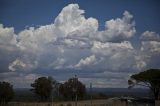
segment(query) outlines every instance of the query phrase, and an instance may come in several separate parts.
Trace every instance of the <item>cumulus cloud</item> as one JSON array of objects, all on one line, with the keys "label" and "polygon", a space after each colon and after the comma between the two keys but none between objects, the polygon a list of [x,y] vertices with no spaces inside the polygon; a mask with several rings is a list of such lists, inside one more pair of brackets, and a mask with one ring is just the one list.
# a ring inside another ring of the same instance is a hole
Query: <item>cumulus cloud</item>
[{"label": "cumulus cloud", "polygon": [[145,68],[146,68],[148,61],[148,57],[146,57],[143,55],[137,55],[133,56],[135,57],[135,65],[132,66],[137,70],[141,70],[140,71]]},{"label": "cumulus cloud", "polygon": [[78,37],[74,38],[76,37],[72,38],[74,37],[70,38],[69,37],[65,38],[61,39],[63,38],[59,39],[58,39],[52,44],[54,45],[61,46],[67,48],[83,49],[87,49],[91,47],[92,45],[90,41],[88,40],[82,39],[76,38]]},{"label": "cumulus cloud", "polygon": [[135,26],[135,22],[133,21],[132,20],[133,16],[127,11],[126,11],[123,13],[123,17],[122,18],[112,19],[108,21],[106,21],[106,26],[105,24],[106,29],[107,30],[98,32],[98,36],[96,36],[99,40],[104,41],[118,41],[125,40],[132,37],[136,32]]},{"label": "cumulus cloud", "polygon": [[17,70],[14,68],[15,66],[26,67],[26,65],[21,61],[17,59],[13,62],[13,63],[9,65],[9,70],[13,71]]},{"label": "cumulus cloud", "polygon": [[71,4],[63,8],[59,15],[56,17],[55,22],[54,21],[56,27],[59,31],[63,32],[61,36],[65,37],[69,35],[70,33],[71,35],[69,36],[72,36],[71,32],[72,34],[73,32],[76,37],[76,32],[81,32],[77,34],[79,35],[77,36],[88,36],[88,34],[93,32],[97,31],[98,27],[98,21],[96,19],[92,18],[90,18],[86,19],[83,14],[84,14],[84,10],[79,9],[79,5],[77,4]]},{"label": "cumulus cloud", "polygon": [[0,25],[0,66],[1,68],[0,73],[3,72],[7,72],[9,71],[8,68],[9,63],[11,62],[16,58],[18,50],[16,46],[17,41],[16,38],[17,37],[15,33],[14,34],[14,29],[13,27],[7,28],[9,27],[4,27],[1,23]]},{"label": "cumulus cloud", "polygon": [[145,31],[140,38],[142,41],[159,41],[160,43],[160,35],[158,33],[150,31]]},{"label": "cumulus cloud", "polygon": [[160,53],[160,35],[158,33],[149,31],[145,31],[141,36],[140,38],[142,41],[142,45],[141,50],[147,53],[149,53],[153,55],[155,54],[159,55]]},{"label": "cumulus cloud", "polygon": [[55,69],[63,69],[66,61],[64,60],[66,59],[60,58],[56,58],[58,59],[49,65],[49,66]]},{"label": "cumulus cloud", "polygon": [[28,28],[30,29],[26,29],[22,31],[18,34],[18,38],[17,38],[19,42],[18,41],[17,46],[21,49],[19,50],[30,52],[34,52],[32,53],[37,52],[35,53],[44,51],[44,49],[46,46],[48,44],[55,41],[56,39],[56,35],[54,31],[54,25],[51,24],[51,25],[42,26],[36,29],[33,27]]},{"label": "cumulus cloud", "polygon": [[16,36],[14,32],[14,28],[13,27],[9,28],[5,27],[1,24],[0,25],[0,39],[1,37],[0,42],[1,45],[6,44],[7,44],[10,45],[8,44],[12,45],[16,44]]},{"label": "cumulus cloud", "polygon": [[[0,64],[3,74],[7,78],[11,81],[15,79],[15,81],[20,79],[32,81],[34,77],[38,77],[39,74],[52,75],[57,77],[61,79],[61,76],[66,77],[62,79],[64,79],[74,74],[75,72],[79,74],[82,79],[86,84],[91,80],[96,80],[91,78],[95,78],[102,77],[94,84],[97,86],[105,86],[106,82],[106,78],[112,79],[108,83],[108,84],[113,81],[121,82],[125,81],[124,77],[128,78],[128,75],[138,70],[139,71],[147,67],[150,62],[155,60],[151,59],[151,57],[156,55],[156,57],[160,53],[159,34],[152,32],[147,31],[143,33],[141,38],[142,42],[142,46],[140,50],[134,48],[129,40],[135,35],[136,31],[135,27],[135,23],[133,19],[133,15],[127,11],[124,11],[123,16],[120,18],[111,19],[106,21],[105,26],[105,30],[101,31],[98,30],[98,20],[92,17],[86,18],[85,15],[85,11],[81,9],[78,4],[70,4],[65,7],[62,10],[52,23],[48,25],[43,25],[36,28],[34,27],[28,27],[15,35],[14,28],[10,27],[5,27],[2,25],[0,25]],[[88,80],[84,79],[86,72],[88,76]],[[120,78],[116,77],[118,72],[122,74],[118,77]],[[6,75],[6,73],[11,73],[13,74]]]},{"label": "cumulus cloud", "polygon": [[132,50],[133,48],[130,42],[126,41],[119,43],[105,42],[107,43],[98,42],[94,42],[92,49],[91,47],[92,52],[96,54],[107,55],[112,55],[114,53],[119,53],[121,51],[126,51],[124,50],[128,51],[126,50]]},{"label": "cumulus cloud", "polygon": [[14,28],[12,26],[11,28],[5,27],[1,24],[0,25],[0,48],[8,51],[13,51],[15,48],[16,42],[17,44],[16,37],[16,36],[14,32]]},{"label": "cumulus cloud", "polygon": [[142,45],[141,50],[147,53],[154,54],[158,54],[159,56],[160,52],[160,42],[154,41],[145,41],[141,43],[143,44]]},{"label": "cumulus cloud", "polygon": [[[139,70],[143,69],[146,65],[146,61],[145,63],[144,58],[141,58],[139,57],[142,57],[141,54],[137,53],[139,52],[135,50],[130,42],[126,41],[124,41],[120,43],[105,42],[107,43],[95,42],[94,43],[94,44],[92,48],[91,47],[92,52],[97,56],[95,57],[99,57],[100,60],[98,66],[99,70],[101,68],[111,70],[119,71],[134,70]],[[138,67],[139,64],[142,64],[140,68],[140,66]],[[138,56],[139,58],[137,58]]]},{"label": "cumulus cloud", "polygon": [[141,51],[143,55],[144,57],[145,55],[145,58],[148,62],[147,66],[148,68],[152,67],[159,68],[159,63],[158,61],[160,57],[160,35],[158,33],[150,31],[146,31],[143,33],[142,34],[140,38],[142,42],[140,43],[142,44],[140,52]]},{"label": "cumulus cloud", "polygon": [[33,69],[35,66],[36,68],[37,63],[35,60],[34,64],[28,63],[30,62],[26,63],[25,63],[19,59],[17,59],[14,61],[10,64],[9,63],[9,68],[8,66],[9,70],[13,71],[20,70],[24,71],[22,70],[28,70],[26,71]]},{"label": "cumulus cloud", "polygon": [[93,54],[92,56],[90,56],[84,59],[81,59],[78,64],[75,65],[75,68],[78,68],[86,66],[91,66],[95,64],[96,64],[96,58]]}]

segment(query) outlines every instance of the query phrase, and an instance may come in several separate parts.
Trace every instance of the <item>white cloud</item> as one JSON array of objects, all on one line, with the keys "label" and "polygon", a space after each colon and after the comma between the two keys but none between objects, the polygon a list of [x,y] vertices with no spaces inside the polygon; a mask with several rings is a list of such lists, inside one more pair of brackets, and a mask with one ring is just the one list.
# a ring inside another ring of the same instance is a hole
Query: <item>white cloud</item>
[{"label": "white cloud", "polygon": [[[98,31],[98,23],[97,19],[91,17],[87,18],[85,16],[85,11],[79,8],[78,4],[69,4],[68,6],[64,7],[54,21],[54,22],[48,25],[42,25],[37,28],[33,27],[29,27],[21,31],[16,35],[13,28],[3,27],[3,25],[0,25],[0,63],[8,69],[13,72],[21,74],[26,73],[29,75],[21,75],[26,78],[23,80],[31,79],[35,76],[30,73],[53,73],[67,77],[73,74],[73,70],[81,69],[79,73],[85,75],[81,70],[83,70],[91,76],[89,77],[98,77],[103,75],[107,72],[121,72],[123,77],[127,77],[128,73],[132,73],[132,71],[138,71],[143,69],[148,66],[150,60],[149,59],[153,56],[159,56],[160,50],[159,38],[159,34],[152,32],[147,31],[143,33],[141,38],[142,42],[141,50],[137,49],[133,47],[131,42],[127,40],[135,35],[136,31],[135,28],[135,24],[133,20],[133,16],[127,11],[124,12],[122,18],[117,18],[106,21],[105,25],[106,29],[102,31]],[[105,83],[106,79],[100,79],[97,83],[95,82],[97,86],[105,86],[106,82]],[[114,77],[118,74],[109,74]],[[18,77],[14,77],[13,79],[18,79]],[[116,79],[112,78],[112,80],[117,81]],[[54,73],[55,69],[60,71],[57,71]],[[71,70],[69,72],[65,70]],[[111,80],[108,84],[111,84]],[[120,81],[121,83],[124,79]]]},{"label": "white cloud", "polygon": [[91,56],[84,58],[86,59],[81,59],[78,64],[75,65],[75,68],[79,68],[87,66],[91,66],[97,63],[95,62],[97,61],[95,56],[93,55]]},{"label": "white cloud", "polygon": [[120,53],[122,50],[122,52],[126,52],[130,50],[133,50],[134,49],[131,44],[130,42],[126,41],[119,43],[105,42],[107,43],[95,42],[94,43],[92,49],[91,47],[92,52],[96,54],[100,54],[105,56],[109,55],[113,55],[115,53]]},{"label": "white cloud", "polygon": [[36,29],[33,27],[28,28],[30,29],[26,29],[22,31],[18,34],[18,38],[19,42],[18,41],[17,46],[21,49],[19,50],[30,52],[28,51],[33,52],[43,52],[46,47],[46,45],[48,45],[50,43],[55,41],[57,36],[54,31],[55,28],[53,24],[50,25],[42,26]]},{"label": "white cloud", "polygon": [[66,61],[64,60],[66,59],[60,58],[56,58],[58,59],[49,65],[49,66],[55,69],[63,69]]},{"label": "white cloud", "polygon": [[141,54],[141,58],[142,56],[147,64],[143,63],[143,60],[142,63],[138,65],[142,66],[140,65],[146,65],[147,68],[151,68],[156,67],[154,68],[159,68],[159,61],[158,61],[160,57],[160,35],[158,33],[150,31],[146,31],[143,33],[142,34],[140,38],[142,41],[141,43],[142,45],[140,50]]},{"label": "white cloud", "polygon": [[12,26],[11,28],[5,27],[1,24],[0,25],[0,49],[3,49],[9,51],[14,51],[17,41],[16,42],[16,37],[17,37],[14,32],[14,28]]},{"label": "white cloud", "polygon": [[99,40],[104,41],[117,41],[121,40],[119,41],[124,40],[130,38],[136,33],[135,26],[134,20],[133,22],[132,20],[133,16],[127,11],[126,11],[123,13],[123,17],[122,18],[112,19],[108,21],[106,21],[106,29],[107,30],[98,32],[98,35],[96,36]]},{"label": "white cloud", "polygon": [[58,40],[54,42],[53,45],[61,46],[67,48],[72,48],[75,49],[73,48],[78,49],[85,49],[90,48],[91,44],[90,41],[86,40],[84,40],[77,38],[72,38],[74,37],[71,38],[57,39]]},{"label": "white cloud", "polygon": [[152,55],[156,55],[154,54],[159,55],[160,53],[160,35],[158,33],[150,31],[146,31],[143,33],[142,34],[140,38],[142,40],[142,44],[141,51],[146,53],[147,54]]},{"label": "white cloud", "polygon": [[145,31],[140,38],[141,40],[146,41],[159,41],[160,43],[160,35],[158,33],[150,31]]},{"label": "white cloud", "polygon": [[98,27],[98,23],[96,19],[92,18],[85,19],[84,15],[82,14],[84,14],[84,10],[79,9],[79,8],[78,4],[69,4],[68,6],[64,7],[58,16],[56,17],[55,22],[54,22],[57,29],[62,32],[63,35],[60,36],[67,37],[68,34],[72,33],[80,32],[80,34],[78,33],[78,35],[85,35],[87,34],[88,37],[88,33],[94,32],[97,31]]},{"label": "white cloud", "polygon": [[13,71],[20,70],[28,70],[26,71],[31,70],[37,66],[37,62],[35,60],[34,64],[32,64],[28,62],[29,63],[24,63],[22,60],[18,59],[17,59],[14,61],[10,64],[9,63],[9,68],[8,66],[9,70]]},{"label": "white cloud", "polygon": [[3,44],[16,44],[16,35],[14,33],[14,29],[12,26],[11,28],[3,27],[2,23],[1,25],[0,23],[0,39],[1,37],[0,42],[1,46]]},{"label": "white cloud", "polygon": [[153,54],[151,55],[158,54],[159,56],[160,52],[160,42],[154,41],[143,41],[142,44],[141,50],[146,53]]},{"label": "white cloud", "polygon": [[135,65],[133,66],[136,70],[140,71],[146,67],[147,65],[148,58],[141,55],[136,55],[135,58]]},{"label": "white cloud", "polygon": [[124,41],[120,43],[105,42],[107,43],[95,42],[94,41],[93,47],[91,49],[93,53],[99,60],[96,68],[98,69],[109,70],[117,71],[136,70],[141,70],[145,68],[147,66],[146,59],[140,52],[133,48],[133,47],[131,43],[127,41]]}]

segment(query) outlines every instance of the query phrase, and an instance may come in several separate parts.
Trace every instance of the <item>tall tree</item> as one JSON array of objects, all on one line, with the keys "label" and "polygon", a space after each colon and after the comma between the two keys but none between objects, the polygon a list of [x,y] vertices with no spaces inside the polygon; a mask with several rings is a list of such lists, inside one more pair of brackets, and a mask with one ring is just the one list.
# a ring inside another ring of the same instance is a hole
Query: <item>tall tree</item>
[{"label": "tall tree", "polygon": [[6,82],[0,82],[0,103],[6,103],[10,101],[13,97],[14,95],[13,87],[10,83]]},{"label": "tall tree", "polygon": [[60,85],[59,90],[60,92],[65,98],[74,100],[77,95],[77,99],[82,99],[84,96],[86,92],[86,89],[84,84],[77,79],[79,78],[73,77],[75,78],[71,78],[63,84]]},{"label": "tall tree", "polygon": [[132,75],[128,81],[129,86],[130,88],[136,85],[139,85],[144,86],[150,88],[150,89],[153,93],[155,99],[156,101],[159,97],[160,91],[160,69],[151,69],[147,70],[143,72],[141,72],[137,74]]},{"label": "tall tree", "polygon": [[46,78],[48,77],[41,77],[37,79],[33,82],[35,83],[30,84],[32,85],[30,86],[34,88],[30,90],[32,91],[40,97],[42,101],[47,100],[50,98],[52,91],[53,85],[53,81],[50,77]]}]

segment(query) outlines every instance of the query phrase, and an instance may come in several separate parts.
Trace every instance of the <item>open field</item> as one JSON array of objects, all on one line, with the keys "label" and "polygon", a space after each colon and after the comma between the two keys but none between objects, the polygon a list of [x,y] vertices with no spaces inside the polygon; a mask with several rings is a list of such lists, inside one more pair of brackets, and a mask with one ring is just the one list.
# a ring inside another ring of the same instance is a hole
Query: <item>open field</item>
[{"label": "open field", "polygon": [[[91,100],[79,101],[77,102],[77,106],[154,106],[153,104],[141,103],[136,103],[121,101],[115,98],[110,98],[112,99],[97,100],[89,101]],[[30,103],[18,102],[14,102],[10,103],[7,105],[0,105],[3,106],[76,106],[76,103],[73,101],[69,101],[71,102],[56,102],[50,103],[52,102],[42,103]]]}]

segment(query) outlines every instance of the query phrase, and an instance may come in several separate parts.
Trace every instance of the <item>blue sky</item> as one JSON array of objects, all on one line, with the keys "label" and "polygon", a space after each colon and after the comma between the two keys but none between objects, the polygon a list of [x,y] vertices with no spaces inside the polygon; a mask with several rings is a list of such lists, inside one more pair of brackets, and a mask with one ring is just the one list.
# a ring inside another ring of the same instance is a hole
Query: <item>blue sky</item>
[{"label": "blue sky", "polygon": [[57,0],[0,0],[0,45],[1,43],[0,50],[0,64],[1,68],[0,75],[1,80],[9,81],[15,85],[15,87],[29,87],[29,84],[36,78],[40,76],[52,76],[56,79],[62,82],[77,73],[79,77],[87,86],[91,81],[95,87],[127,87],[127,80],[131,74],[150,68],[160,68],[160,63],[158,62],[160,58],[160,16],[159,12],[160,8],[160,0],[136,0],[132,1],[128,0]]},{"label": "blue sky", "polygon": [[127,10],[133,14],[134,14],[134,18],[136,21],[136,26],[140,33],[148,29],[158,32],[160,27],[160,20],[159,22],[160,16],[159,12],[160,8],[160,1],[158,0],[136,0],[132,1],[128,0],[120,0],[122,1],[114,0],[100,0],[102,1],[96,0],[45,0],[40,0],[42,1],[36,0],[1,0],[0,3],[0,14],[1,12],[0,18],[0,22],[2,23],[6,26],[14,26],[17,33],[18,32],[26,27],[24,26],[40,25],[44,25],[52,23],[57,15],[59,14],[62,8],[71,3],[78,3],[81,9],[85,10],[85,16],[88,17],[92,17],[96,18],[99,22],[100,26],[100,30],[104,28],[105,21],[110,19],[113,18],[120,17],[122,13],[126,10]]}]

